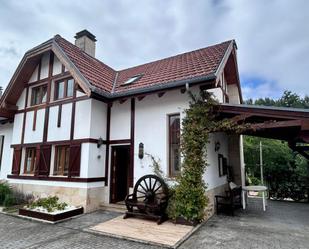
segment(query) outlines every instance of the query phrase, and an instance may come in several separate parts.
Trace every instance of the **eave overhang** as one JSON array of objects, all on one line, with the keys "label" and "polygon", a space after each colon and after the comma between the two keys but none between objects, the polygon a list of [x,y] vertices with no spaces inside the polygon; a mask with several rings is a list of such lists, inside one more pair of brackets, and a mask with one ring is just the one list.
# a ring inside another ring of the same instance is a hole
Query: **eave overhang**
[{"label": "eave overhang", "polygon": [[238,123],[247,124],[251,127],[243,133],[243,134],[283,140],[293,143],[309,143],[309,110],[305,109],[275,107],[257,106],[225,104],[222,104],[217,107],[218,118],[226,118]]}]

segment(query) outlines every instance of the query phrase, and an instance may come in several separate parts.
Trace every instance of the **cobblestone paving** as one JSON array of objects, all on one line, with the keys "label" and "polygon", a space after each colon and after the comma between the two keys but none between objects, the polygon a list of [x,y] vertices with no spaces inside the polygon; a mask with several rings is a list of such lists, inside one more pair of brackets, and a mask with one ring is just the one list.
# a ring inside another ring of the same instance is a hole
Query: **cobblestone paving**
[{"label": "cobblestone paving", "polygon": [[220,249],[224,248],[235,249],[247,249],[251,248],[258,249],[297,249],[309,249],[309,204],[269,201],[269,206],[267,211],[263,213],[261,200],[255,201],[249,199],[249,204],[248,209],[238,211],[235,217],[219,215],[212,218],[188,240],[182,244],[181,248],[195,248]]},{"label": "cobblestone paving", "polygon": [[[261,210],[261,203],[250,200],[248,209],[244,211],[240,210],[234,217],[224,216],[222,215],[213,217],[185,242],[179,248],[226,248],[233,249],[240,248],[269,249],[285,248],[292,249],[297,248],[304,249],[309,249],[309,204],[304,204],[277,202],[269,202],[269,207],[266,213]],[[0,214],[0,248],[47,248],[45,249],[64,248],[98,248],[102,249],[107,248],[119,248],[123,249],[130,248],[158,248],[153,246],[138,243],[89,233],[83,230],[89,227],[115,217],[120,214],[110,212],[99,211],[89,214],[55,225],[51,225],[17,218]]]}]

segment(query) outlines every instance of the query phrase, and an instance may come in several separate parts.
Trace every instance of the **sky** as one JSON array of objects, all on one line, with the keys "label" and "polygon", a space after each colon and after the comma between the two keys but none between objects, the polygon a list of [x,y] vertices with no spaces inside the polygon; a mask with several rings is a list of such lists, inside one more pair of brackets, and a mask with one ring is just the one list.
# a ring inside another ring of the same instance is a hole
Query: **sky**
[{"label": "sky", "polygon": [[0,0],[0,85],[6,87],[19,63],[26,51],[58,34],[74,43],[74,36],[76,32],[87,29],[97,37],[97,48],[96,57],[115,69],[121,69],[204,47],[235,38],[238,48],[237,53],[239,71],[244,99],[266,97],[279,98],[285,90],[290,90],[302,96],[309,95],[309,1],[305,0],[190,0],[154,0],[126,1],[116,0],[110,1],[99,0],[95,1],[87,0],[55,0],[51,1],[41,0],[22,1],[16,0]]}]

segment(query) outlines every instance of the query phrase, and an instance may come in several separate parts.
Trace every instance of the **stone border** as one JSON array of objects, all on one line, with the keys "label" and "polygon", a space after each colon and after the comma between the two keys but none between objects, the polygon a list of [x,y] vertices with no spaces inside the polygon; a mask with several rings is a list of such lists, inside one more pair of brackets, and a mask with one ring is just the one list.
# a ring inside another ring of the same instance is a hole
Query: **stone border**
[{"label": "stone border", "polygon": [[41,219],[31,217],[27,216],[19,215],[17,212],[11,213],[3,211],[3,209],[4,208],[0,207],[0,214],[2,214],[13,217],[25,220],[28,220],[43,223],[52,224],[56,224],[60,223],[73,219],[78,218],[87,214],[90,214],[88,213],[83,213],[78,215],[72,216],[58,221],[52,222],[54,221],[49,221]]},{"label": "stone border", "polygon": [[46,221],[53,222],[53,223],[58,222],[65,219],[70,218],[77,215],[83,214],[83,207],[81,207],[71,210],[62,212],[57,214],[53,214],[45,213],[28,209],[22,208],[20,208],[18,213],[19,215],[33,218]]}]

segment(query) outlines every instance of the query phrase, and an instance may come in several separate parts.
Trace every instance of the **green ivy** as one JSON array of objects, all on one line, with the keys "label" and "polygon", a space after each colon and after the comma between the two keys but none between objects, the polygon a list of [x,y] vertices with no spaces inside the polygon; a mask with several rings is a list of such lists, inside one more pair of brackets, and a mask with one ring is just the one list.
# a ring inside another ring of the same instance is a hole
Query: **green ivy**
[{"label": "green ivy", "polygon": [[206,195],[207,186],[203,179],[203,175],[206,170],[207,164],[206,160],[207,156],[206,146],[209,140],[209,134],[213,132],[227,132],[239,133],[248,128],[244,125],[238,125],[231,121],[226,119],[220,120],[217,118],[216,109],[219,108],[218,103],[213,99],[211,94],[205,91],[201,91],[199,95],[193,95],[190,91],[189,94],[192,99],[189,104],[189,108],[184,111],[184,117],[182,121],[181,146],[181,151],[183,158],[181,174],[178,176],[177,180],[179,184],[175,187],[174,195],[170,200],[169,210],[168,211],[169,217],[174,219],[181,217],[191,222],[202,221],[205,215],[205,210],[208,204],[208,199]]}]

